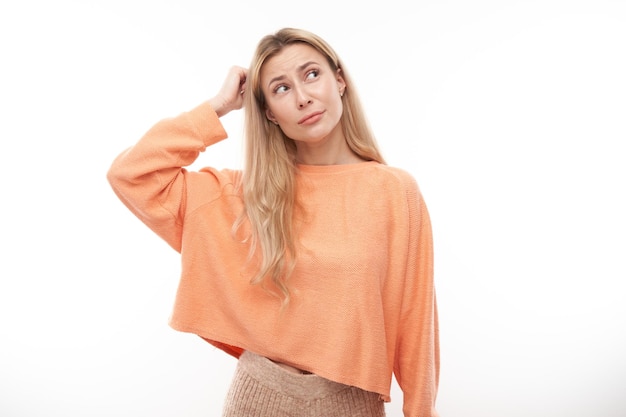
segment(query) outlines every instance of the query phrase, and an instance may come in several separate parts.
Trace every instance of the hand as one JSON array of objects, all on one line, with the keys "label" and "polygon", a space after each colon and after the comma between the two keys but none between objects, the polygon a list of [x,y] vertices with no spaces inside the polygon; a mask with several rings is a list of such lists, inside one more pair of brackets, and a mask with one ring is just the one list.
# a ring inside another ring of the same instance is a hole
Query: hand
[{"label": "hand", "polygon": [[242,108],[244,104],[243,98],[246,86],[247,70],[248,69],[236,66],[231,67],[221,88],[216,96],[209,100],[209,102],[219,117],[223,116],[233,110],[237,110]]}]

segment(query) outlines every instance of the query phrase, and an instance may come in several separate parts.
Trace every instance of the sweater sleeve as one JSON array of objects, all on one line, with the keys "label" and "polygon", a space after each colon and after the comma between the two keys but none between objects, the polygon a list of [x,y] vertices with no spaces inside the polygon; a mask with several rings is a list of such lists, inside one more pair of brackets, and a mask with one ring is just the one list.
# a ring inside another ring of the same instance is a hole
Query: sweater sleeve
[{"label": "sweater sleeve", "polygon": [[227,135],[217,115],[207,102],[176,117],[162,120],[155,125],[133,146],[125,150],[114,160],[107,173],[107,178],[118,198],[142,221],[177,251],[181,251],[182,221],[185,210],[186,178],[187,172],[184,167],[193,163],[199,155],[208,146],[226,138]]},{"label": "sweater sleeve", "polygon": [[433,273],[433,245],[430,218],[424,201],[415,182],[408,190],[407,197],[409,208],[409,221],[408,264],[402,303],[394,373],[404,396],[403,411],[405,417],[438,417],[435,406],[439,377],[439,344],[437,311]]}]

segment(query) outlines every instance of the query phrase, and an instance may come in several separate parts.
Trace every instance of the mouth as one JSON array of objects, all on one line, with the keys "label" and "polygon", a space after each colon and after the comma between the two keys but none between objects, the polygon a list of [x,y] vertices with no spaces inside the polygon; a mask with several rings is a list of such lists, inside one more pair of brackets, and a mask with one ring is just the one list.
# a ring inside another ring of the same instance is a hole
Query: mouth
[{"label": "mouth", "polygon": [[311,113],[305,116],[298,121],[299,126],[300,125],[304,125],[311,124],[316,122],[320,119],[324,112],[325,111],[319,111],[317,112]]}]

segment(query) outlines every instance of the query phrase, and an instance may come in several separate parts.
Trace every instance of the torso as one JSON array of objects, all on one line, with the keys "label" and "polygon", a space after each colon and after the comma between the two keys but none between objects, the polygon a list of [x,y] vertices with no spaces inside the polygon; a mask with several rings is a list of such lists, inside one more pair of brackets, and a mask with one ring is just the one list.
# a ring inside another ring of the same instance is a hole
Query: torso
[{"label": "torso", "polygon": [[310,372],[302,370],[292,366],[279,362],[270,359],[271,361],[280,367],[290,372],[297,374],[310,374]]}]

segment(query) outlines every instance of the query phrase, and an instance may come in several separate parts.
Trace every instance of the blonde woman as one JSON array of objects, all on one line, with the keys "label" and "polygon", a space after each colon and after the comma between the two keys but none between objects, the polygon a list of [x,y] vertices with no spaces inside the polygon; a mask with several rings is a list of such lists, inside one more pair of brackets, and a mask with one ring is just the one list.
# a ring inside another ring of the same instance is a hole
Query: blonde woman
[{"label": "blonde woman", "polygon": [[[415,180],[406,171],[386,165],[368,125],[350,76],[332,48],[318,36],[304,30],[285,28],[260,40],[249,68],[232,67],[218,93],[196,108],[154,125],[139,142],[116,157],[107,176],[117,196],[138,217],[182,255],[182,271],[170,325],[178,331],[191,332],[239,360],[223,409],[223,416],[384,416],[394,374],[402,391],[404,416],[416,417],[438,416],[435,407],[439,373],[438,325],[433,277],[432,235],[428,212]],[[219,118],[244,107],[246,152],[244,170],[186,169],[209,146],[227,137]]]}]

